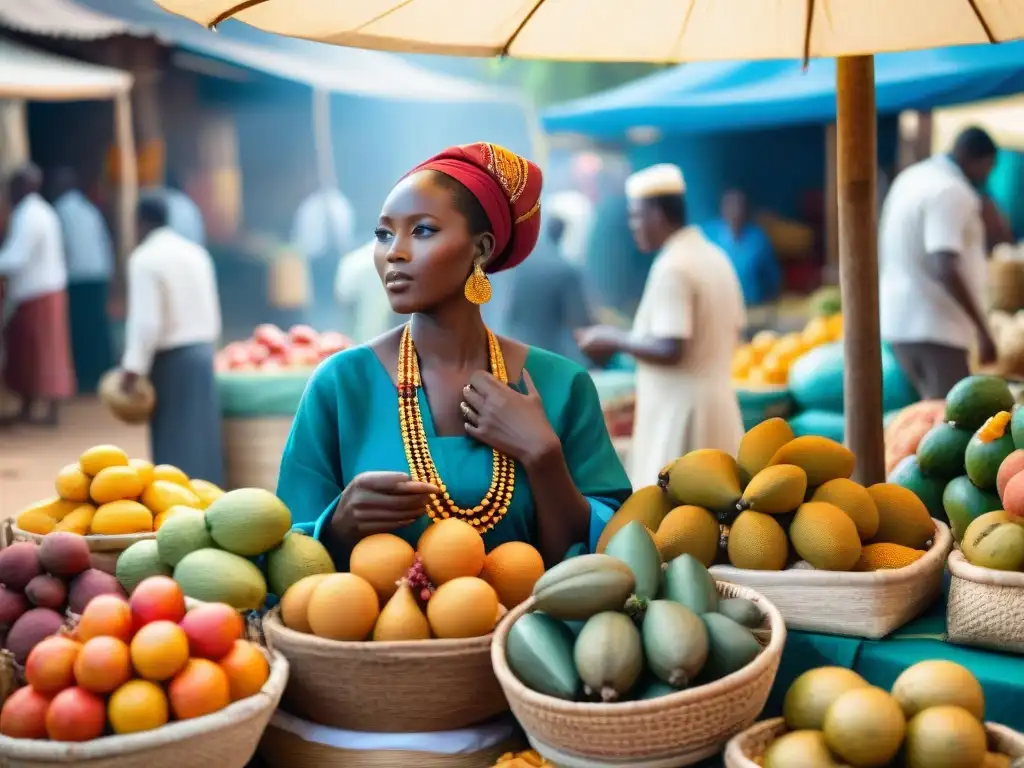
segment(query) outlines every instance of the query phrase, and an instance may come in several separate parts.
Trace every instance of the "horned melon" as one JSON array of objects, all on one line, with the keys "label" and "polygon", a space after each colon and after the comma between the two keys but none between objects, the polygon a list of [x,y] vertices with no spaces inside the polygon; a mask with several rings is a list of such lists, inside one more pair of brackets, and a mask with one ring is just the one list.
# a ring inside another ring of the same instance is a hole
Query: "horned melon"
[{"label": "horned melon", "polygon": [[708,568],[712,565],[719,551],[720,525],[714,516],[706,509],[690,505],[675,508],[666,516],[657,530],[655,540],[664,562],[668,562],[683,554],[690,554]]},{"label": "horned melon", "polygon": [[640,632],[629,617],[616,611],[605,611],[589,618],[575,641],[574,660],[581,679],[585,685],[585,693],[607,703],[617,701],[629,693],[637,682],[643,669],[642,642]]},{"label": "horned melon", "polygon": [[628,523],[637,520],[643,523],[652,533],[658,530],[662,522],[674,505],[666,493],[659,486],[653,485],[641,488],[632,493],[610,519],[602,532],[597,544],[596,553],[603,553],[612,537]]},{"label": "horned melon", "polygon": [[708,638],[705,626],[698,616],[684,606],[669,600],[654,600],[647,606],[642,625],[642,637],[644,653],[649,668],[661,681],[680,689],[687,686],[698,676],[708,656]]},{"label": "horned melon", "polygon": [[744,490],[743,495],[738,507],[743,510],[748,509],[767,514],[785,514],[793,511],[803,503],[807,490],[808,480],[806,472],[796,465],[779,464],[766,468],[753,477]]},{"label": "horned melon", "polygon": [[773,417],[761,422],[746,432],[740,442],[737,457],[738,464],[743,472],[750,478],[755,476],[770,464],[773,457],[783,445],[793,440],[795,436],[787,421],[779,417]]},{"label": "horned melon", "polygon": [[719,598],[715,579],[704,565],[690,555],[684,554],[671,561],[665,571],[665,583],[663,597],[683,605],[698,615],[717,610]]},{"label": "horned melon", "polygon": [[916,562],[924,556],[926,552],[895,544],[883,542],[863,546],[860,558],[854,570],[866,572],[881,570],[903,568]]},{"label": "horned melon", "polygon": [[806,472],[808,487],[816,487],[836,478],[848,478],[852,475],[856,461],[854,454],[848,448],[837,442],[823,437],[812,435],[806,435],[795,438],[780,448],[772,458],[769,465],[790,464],[801,467]]},{"label": "horned melon", "polygon": [[821,485],[814,492],[810,500],[816,502],[824,502],[832,504],[842,510],[853,520],[862,541],[870,539],[877,533],[879,525],[879,515],[877,507],[871,495],[865,487],[848,478],[837,478]]},{"label": "horned melon", "polygon": [[543,613],[533,612],[522,616],[510,627],[506,643],[506,656],[510,669],[523,684],[532,689],[550,696],[571,701],[577,697],[581,684],[573,657],[575,637],[565,624]]},{"label": "horned melon", "polygon": [[851,571],[857,563],[861,554],[861,543],[856,526],[850,517],[836,506],[823,502],[807,502],[799,508],[789,529],[790,539],[798,555],[818,570]]},{"label": "horned melon", "polygon": [[706,508],[714,512],[729,511],[734,509],[741,496],[739,468],[734,458],[722,451],[715,449],[700,449],[690,452],[675,461],[659,479],[659,483],[666,491],[676,505],[693,505]]},{"label": "horned melon", "polygon": [[652,600],[656,595],[660,586],[662,561],[658,548],[649,530],[640,521],[632,521],[624,526],[611,540],[604,553],[625,563],[633,573],[635,580],[634,594],[638,597]]},{"label": "horned melon", "polygon": [[728,538],[727,550],[730,563],[740,569],[777,571],[784,569],[788,558],[789,548],[786,533],[773,516],[749,510],[740,514],[731,527]]},{"label": "horned melon", "polygon": [[935,534],[935,524],[923,502],[912,492],[900,486],[888,483],[878,483],[867,488],[878,510],[879,526],[872,540],[876,542],[886,542],[899,544],[916,549],[925,549],[927,542],[931,540]]},{"label": "horned melon", "polygon": [[604,611],[621,610],[635,589],[636,582],[632,570],[620,560],[605,554],[585,554],[565,560],[550,569],[536,582],[533,592],[536,610],[542,611],[555,618],[567,621],[584,621],[596,614]]}]

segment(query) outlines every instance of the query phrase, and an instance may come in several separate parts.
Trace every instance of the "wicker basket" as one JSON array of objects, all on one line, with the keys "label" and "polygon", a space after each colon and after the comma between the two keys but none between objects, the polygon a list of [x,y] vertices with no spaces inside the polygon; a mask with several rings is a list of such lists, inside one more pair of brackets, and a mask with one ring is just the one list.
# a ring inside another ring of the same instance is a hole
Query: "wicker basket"
[{"label": "wicker basket", "polygon": [[1024,308],[1024,262],[1014,259],[1001,259],[995,258],[990,261],[988,270],[989,294],[989,308],[1013,313],[1020,309]]},{"label": "wicker basket", "polygon": [[758,638],[766,647],[753,662],[741,670],[712,683],[646,701],[607,704],[568,702],[527,689],[511,672],[504,654],[510,625],[532,608],[532,599],[512,610],[496,629],[490,653],[494,670],[507,696],[514,715],[525,730],[532,746],[543,756],[562,768],[597,768],[601,766],[629,766],[633,768],[673,768],[690,765],[720,752],[727,740],[753,723],[764,707],[777,672],[787,633],[780,612],[768,600],[747,587],[717,582],[722,597],[742,597],[755,601],[765,614],[765,628],[757,632]]},{"label": "wicker basket", "polygon": [[[155,533],[147,532],[146,533],[113,535],[88,535],[84,536],[91,553],[91,563],[92,567],[115,575],[117,559],[122,552],[136,542],[155,538]],[[10,529],[10,541],[31,541],[40,543],[44,537],[42,534],[30,533],[19,528],[10,518],[8,522]]]},{"label": "wicker basket", "polygon": [[[771,743],[787,731],[783,718],[774,718],[757,723],[736,736],[729,742],[724,755],[724,768],[759,768],[755,759],[760,757]],[[1015,759],[1024,757],[1024,735],[998,724],[985,723],[989,741],[989,750],[1006,755]]]},{"label": "wicker basket", "polygon": [[174,722],[152,731],[126,735],[105,737],[88,742],[72,743],[11,739],[0,736],[0,763],[6,768],[44,768],[73,765],[79,768],[177,768],[212,765],[216,768],[244,768],[255,753],[261,737],[279,701],[288,678],[289,664],[280,654],[273,654],[270,678],[259,694],[234,703],[217,713],[185,721]]},{"label": "wicker basket", "polygon": [[284,710],[314,723],[354,731],[403,733],[457,730],[489,719],[508,710],[508,705],[491,668],[490,635],[471,639],[391,642],[339,642],[293,631],[282,625],[277,608],[264,618],[263,627],[268,644],[289,659],[292,674],[283,701]]},{"label": "wicker basket", "polygon": [[1000,571],[971,565],[959,550],[955,550],[948,556],[948,565],[951,576],[947,608],[947,626],[948,642],[975,646],[1007,652],[1024,653],[1024,573]]},{"label": "wicker basket", "polygon": [[222,424],[224,447],[226,484],[229,489],[242,488],[261,488],[274,492],[276,488],[282,453],[290,431],[293,418],[289,416],[268,416],[257,418],[223,418]]},{"label": "wicker basket", "polygon": [[731,566],[712,566],[711,571],[717,578],[747,586],[766,596],[778,607],[790,629],[876,639],[886,636],[926,610],[941,592],[945,563],[953,542],[948,526],[935,520],[936,534],[928,552],[916,562],[904,568],[871,572],[833,572],[810,569],[791,569],[783,571],[760,571],[739,569]]}]

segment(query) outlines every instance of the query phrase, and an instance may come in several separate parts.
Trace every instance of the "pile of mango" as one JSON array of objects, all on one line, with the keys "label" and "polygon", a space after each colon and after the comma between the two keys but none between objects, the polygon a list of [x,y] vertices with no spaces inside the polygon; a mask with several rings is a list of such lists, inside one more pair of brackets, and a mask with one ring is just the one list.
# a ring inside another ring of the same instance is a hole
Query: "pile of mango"
[{"label": "pile of mango", "polygon": [[753,662],[762,648],[753,630],[761,628],[765,618],[756,603],[740,598],[720,599],[715,580],[704,565],[686,553],[664,564],[651,532],[638,520],[621,528],[611,539],[604,554],[590,554],[568,559],[544,573],[533,588],[534,610],[519,617],[509,629],[505,652],[510,669],[523,684],[533,690],[563,700],[611,703],[657,698],[725,677]]},{"label": "pile of mango", "polygon": [[837,314],[815,317],[810,320],[802,331],[790,333],[780,336],[770,331],[763,331],[755,335],[750,343],[739,347],[733,355],[732,376],[734,383],[745,386],[782,386],[788,382],[790,368],[795,361],[811,349],[840,340],[843,334],[842,314]]},{"label": "pile of mango", "polygon": [[936,530],[925,504],[910,490],[890,482],[865,487],[850,479],[855,466],[854,454],[837,442],[819,436],[796,436],[784,419],[772,418],[753,427],[743,438],[736,458],[720,450],[702,449],[688,453],[662,470],[658,485],[638,489],[611,518],[596,549],[602,553],[612,537],[630,522],[639,521],[650,530],[665,562],[687,553],[708,567],[714,564],[729,564],[742,569],[776,571],[794,567],[834,571],[871,571],[906,567],[922,558]]},{"label": "pile of mango", "polygon": [[934,517],[946,517],[966,559],[973,564],[999,570],[1024,571],[1024,455],[1024,411],[1015,406],[1013,396],[1004,379],[993,376],[970,376],[957,383],[947,396],[944,421],[937,424],[921,439],[915,455],[905,458],[890,475],[890,480],[914,491],[924,500]]}]

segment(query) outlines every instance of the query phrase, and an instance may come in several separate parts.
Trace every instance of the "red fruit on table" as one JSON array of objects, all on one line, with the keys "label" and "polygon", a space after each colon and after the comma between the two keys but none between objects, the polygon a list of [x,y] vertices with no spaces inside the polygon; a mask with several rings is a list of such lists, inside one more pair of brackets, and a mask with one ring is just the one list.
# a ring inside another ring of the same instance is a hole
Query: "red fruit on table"
[{"label": "red fruit on table", "polygon": [[322,357],[326,357],[346,349],[353,345],[352,340],[338,332],[331,331],[321,334],[319,341],[319,346]]},{"label": "red fruit on table", "polygon": [[28,739],[46,739],[46,715],[51,699],[38,692],[30,686],[24,686],[11,694],[6,700],[0,713],[0,734],[9,738]]},{"label": "red fruit on table", "polygon": [[253,339],[273,352],[282,350],[289,346],[289,338],[287,334],[275,325],[271,324],[264,324],[257,327],[253,334]]},{"label": "red fruit on table", "polygon": [[232,650],[235,641],[241,638],[244,630],[244,622],[238,611],[224,603],[210,603],[195,607],[186,614],[179,624],[188,638],[191,657],[207,658],[216,661],[224,657]]},{"label": "red fruit on table", "polygon": [[252,343],[247,345],[247,350],[249,362],[259,366],[270,357],[271,353],[267,347],[257,343]]},{"label": "red fruit on table", "polygon": [[292,343],[296,345],[309,346],[315,346],[318,342],[319,338],[319,334],[316,330],[309,326],[300,324],[292,327],[289,331],[289,336]]},{"label": "red fruit on table", "polygon": [[46,713],[46,729],[48,737],[55,741],[80,742],[95,739],[102,735],[106,724],[106,707],[102,698],[79,687],[72,687],[62,691],[53,698]]},{"label": "red fruit on table", "polygon": [[186,612],[185,599],[180,587],[172,578],[164,576],[151,576],[137,585],[130,599],[133,623],[136,630],[152,622],[161,621],[180,622]]}]

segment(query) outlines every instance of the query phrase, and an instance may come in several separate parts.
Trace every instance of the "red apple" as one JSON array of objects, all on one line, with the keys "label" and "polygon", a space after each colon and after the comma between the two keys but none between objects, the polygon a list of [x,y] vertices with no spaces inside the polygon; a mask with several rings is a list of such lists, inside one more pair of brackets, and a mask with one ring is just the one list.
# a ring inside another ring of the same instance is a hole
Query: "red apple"
[{"label": "red apple", "polygon": [[289,339],[286,333],[275,325],[271,324],[264,324],[257,327],[253,334],[253,339],[271,351],[279,351],[284,349],[289,346]]},{"label": "red apple", "polygon": [[235,641],[241,638],[244,630],[244,623],[242,617],[234,608],[222,603],[209,603],[192,608],[179,623],[188,638],[191,656],[209,659],[216,661],[224,657],[231,651]]},{"label": "red apple", "polygon": [[165,620],[177,623],[185,616],[186,609],[184,596],[180,587],[172,578],[164,576],[151,576],[137,585],[130,598],[133,624],[136,630],[152,622]]},{"label": "red apple", "polygon": [[292,343],[296,345],[305,346],[314,346],[318,343],[319,336],[318,332],[310,326],[300,324],[292,327],[289,331],[289,336]]}]

